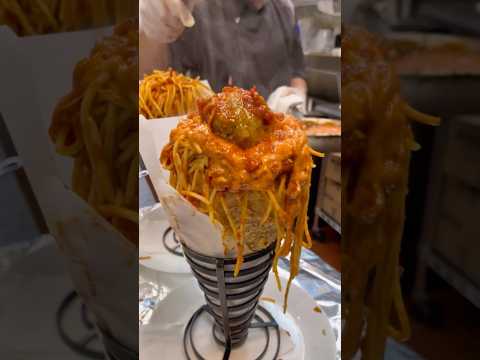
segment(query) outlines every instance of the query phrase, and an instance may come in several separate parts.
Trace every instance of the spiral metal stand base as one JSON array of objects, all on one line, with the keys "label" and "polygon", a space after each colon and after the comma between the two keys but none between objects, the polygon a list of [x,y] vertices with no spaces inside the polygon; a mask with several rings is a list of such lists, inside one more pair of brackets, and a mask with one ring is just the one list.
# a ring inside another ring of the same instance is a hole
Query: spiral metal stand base
[{"label": "spiral metal stand base", "polygon": [[181,244],[175,232],[172,227],[168,227],[164,232],[162,237],[162,241],[164,246],[167,251],[174,255],[178,256],[183,257],[183,252],[181,246]]},{"label": "spiral metal stand base", "polygon": [[[138,352],[133,351],[127,348],[108,334],[100,330],[101,336],[100,336],[96,326],[89,320],[87,307],[82,301],[80,304],[80,314],[82,322],[88,332],[86,336],[79,340],[75,340],[66,330],[64,324],[64,320],[67,315],[68,310],[75,306],[81,300],[76,292],[74,290],[65,297],[57,311],[56,316],[56,321],[57,329],[62,340],[70,349],[77,353],[92,359],[107,360],[139,360]],[[91,345],[95,341],[102,341],[108,357],[106,357],[104,352],[93,349]]]},{"label": "spiral metal stand base", "polygon": [[82,303],[80,308],[81,314],[80,314],[82,322],[87,332],[87,333],[82,339],[78,340],[74,339],[74,337],[69,334],[65,327],[64,322],[68,310],[75,306],[79,298],[76,292],[73,291],[67,295],[60,305],[56,314],[56,323],[57,329],[62,340],[70,349],[77,353],[92,359],[105,359],[105,356],[103,352],[95,350],[91,345],[94,341],[100,341],[99,336],[95,329],[94,325],[88,318],[86,306]]},{"label": "spiral metal stand base", "polygon": [[[281,340],[279,326],[269,312],[259,305],[256,311],[261,313],[254,316],[255,321],[250,324],[249,328],[259,328],[264,329],[265,343],[259,354],[254,360],[259,360],[263,359],[269,350],[272,343],[271,340],[271,331],[275,332],[276,342],[274,353],[272,360],[277,359],[280,349]],[[201,355],[195,343],[194,334],[193,336],[196,323],[201,317],[204,314],[209,314],[213,317],[210,313],[207,305],[204,305],[196,311],[190,319],[184,331],[183,342],[184,351],[188,360],[196,359],[201,360],[209,360]],[[246,341],[246,336],[242,342],[235,344],[232,348],[228,347],[221,331],[216,323],[212,327],[212,334],[217,344],[225,348],[223,359],[225,360],[229,358],[232,349],[240,346]],[[267,318],[266,319],[262,318],[262,315]]]},{"label": "spiral metal stand base", "polygon": [[[195,323],[202,313],[206,312],[212,316],[215,322],[212,331],[212,335],[217,343],[224,346],[225,350],[223,360],[228,359],[232,348],[243,344],[247,338],[249,327],[265,328],[266,340],[266,346],[257,359],[262,359],[267,352],[270,342],[269,326],[277,329],[279,338],[278,326],[268,312],[259,306],[258,311],[268,319],[263,320],[257,312],[257,305],[272,266],[274,255],[275,243],[271,243],[267,248],[244,257],[244,261],[238,275],[234,277],[234,270],[237,258],[219,258],[202,255],[183,245],[184,254],[201,289],[205,295],[206,305],[199,309],[191,318],[184,333],[184,347],[187,358],[192,359],[189,352],[190,347],[197,359],[204,359],[196,348],[194,338],[192,334]],[[253,319],[257,321],[252,324]]]}]

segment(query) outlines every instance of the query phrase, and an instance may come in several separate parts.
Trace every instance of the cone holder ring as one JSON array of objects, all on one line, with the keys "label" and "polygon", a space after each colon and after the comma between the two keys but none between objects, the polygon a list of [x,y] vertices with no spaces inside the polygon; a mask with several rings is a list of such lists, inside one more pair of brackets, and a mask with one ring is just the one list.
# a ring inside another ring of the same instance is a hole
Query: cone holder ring
[{"label": "cone holder ring", "polygon": [[[174,255],[178,256],[183,257],[183,253],[181,249],[181,244],[175,232],[172,227],[168,227],[164,232],[162,237],[162,241],[164,246],[167,251]],[[168,242],[169,237],[168,236],[173,230],[172,240],[173,238],[173,245]]]},{"label": "cone holder ring", "polygon": [[94,325],[90,322],[86,313],[88,311],[82,301],[80,312],[81,310],[81,320],[87,330],[92,331],[89,335],[83,339],[79,340],[75,340],[69,335],[64,327],[64,319],[66,312],[74,303],[79,297],[75,291],[71,291],[62,301],[56,313],[56,325],[61,339],[68,347],[76,353],[93,359],[104,359],[104,354],[93,349],[89,348],[89,344],[99,336],[94,330]]},{"label": "cone holder ring", "polygon": [[[185,329],[183,339],[183,346],[187,359],[191,360],[188,344],[190,345],[197,359],[204,360],[195,345],[193,337],[193,330],[196,322],[205,311],[214,318],[214,324],[212,328],[212,335],[216,343],[225,347],[223,359],[227,360],[233,348],[242,345],[246,340],[249,328],[264,328],[266,340],[264,349],[255,360],[263,359],[270,345],[270,326],[276,331],[277,343],[274,359],[277,358],[280,348],[280,330],[273,317],[262,307],[257,305],[270,271],[274,257],[275,243],[271,243],[267,248],[255,253],[245,256],[243,266],[237,277],[234,277],[233,268],[236,262],[236,258],[220,258],[205,256],[194,251],[182,244],[185,257],[190,265],[199,285],[203,292],[207,303],[195,312],[190,319]],[[258,309],[268,320],[264,320],[256,313]],[[252,323],[253,318],[256,322]]]},{"label": "cone holder ring", "polygon": [[[63,320],[67,310],[79,297],[76,291],[71,291],[61,303],[56,314],[56,322],[60,337],[68,347],[77,353],[92,359],[105,360],[105,353],[88,348],[90,342],[99,337],[96,326],[88,319],[86,306],[82,301],[81,306],[81,319],[86,328],[93,333],[80,341],[73,340],[67,333],[63,325]],[[138,360],[139,358],[138,352],[129,349],[107,333],[99,329],[101,333],[101,339],[105,349],[107,352],[110,360]]]}]

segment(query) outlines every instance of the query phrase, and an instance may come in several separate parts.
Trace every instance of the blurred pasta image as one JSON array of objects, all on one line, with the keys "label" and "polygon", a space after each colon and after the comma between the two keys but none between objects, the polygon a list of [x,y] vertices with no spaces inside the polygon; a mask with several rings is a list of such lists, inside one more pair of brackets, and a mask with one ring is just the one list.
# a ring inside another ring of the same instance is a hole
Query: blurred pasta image
[{"label": "blurred pasta image", "polygon": [[410,123],[414,121],[430,125],[439,125],[439,119],[417,112],[403,100],[399,91],[399,80],[393,68],[385,58],[379,39],[363,30],[347,27],[342,43],[342,139],[343,143],[342,164],[342,318],[345,324],[342,334],[342,359],[352,359],[359,349],[363,359],[374,360],[383,359],[386,337],[402,341],[408,339],[410,332],[409,322],[401,294],[399,256],[405,213],[405,199],[407,194],[410,154],[420,147],[414,140]]},{"label": "blurred pasta image", "polygon": [[20,36],[24,36],[57,32],[79,30],[87,28],[109,25],[125,20],[129,17],[137,15],[137,5],[134,1],[108,0],[34,0],[36,1],[24,0],[17,1],[11,0],[2,0],[0,3],[0,23],[9,26]]},{"label": "blurred pasta image", "polygon": [[84,199],[129,239],[134,243],[138,243],[138,139],[137,96],[138,88],[131,85],[136,83],[138,60],[137,46],[138,40],[137,21],[128,20],[115,27],[113,35],[102,40],[94,48],[89,57],[80,61],[76,66],[73,76],[73,88],[56,106],[49,131],[50,136],[59,154],[70,157],[74,160],[74,168],[72,176],[72,190]]}]

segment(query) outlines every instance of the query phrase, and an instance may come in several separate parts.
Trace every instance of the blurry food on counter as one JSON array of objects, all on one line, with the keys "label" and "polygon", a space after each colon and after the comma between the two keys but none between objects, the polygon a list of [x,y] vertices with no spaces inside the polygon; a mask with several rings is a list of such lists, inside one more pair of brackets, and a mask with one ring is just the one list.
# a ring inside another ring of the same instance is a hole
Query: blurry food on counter
[{"label": "blurry food on counter", "polygon": [[337,120],[317,118],[303,118],[301,122],[305,130],[310,146],[315,150],[327,153],[336,152],[341,152],[341,121]]},{"label": "blurry food on counter", "polygon": [[341,122],[337,120],[316,118],[303,118],[302,123],[306,132],[307,136],[341,136]]},{"label": "blurry food on counter", "polygon": [[363,359],[374,360],[383,359],[386,338],[390,336],[403,342],[410,336],[410,327],[400,288],[399,254],[405,215],[405,198],[407,193],[410,153],[419,147],[414,140],[410,122],[416,121],[430,125],[439,125],[439,119],[419,113],[406,104],[399,92],[399,80],[394,69],[386,59],[379,39],[363,30],[355,28],[345,28],[342,44],[343,51],[342,72],[342,134],[344,145],[342,157],[342,255],[344,259],[342,266],[342,319],[346,322],[342,334],[342,358],[349,360],[360,350]]},{"label": "blurry food on counter", "polygon": [[469,38],[449,35],[415,33],[411,34],[406,34],[384,40],[383,44],[385,48],[388,59],[394,62],[399,74],[404,75],[429,75],[433,76],[452,75],[461,75],[480,74],[480,41]]},{"label": "blurry food on counter", "polygon": [[276,241],[273,268],[280,288],[277,266],[280,256],[291,255],[291,273],[285,293],[285,309],[291,282],[299,272],[299,261],[302,247],[310,247],[312,242],[307,225],[307,215],[313,152],[319,155],[309,148],[304,131],[296,119],[287,115],[272,112],[261,95],[254,88],[249,91],[234,87],[224,87],[223,92],[199,103],[199,113],[190,113],[170,134],[170,141],[161,152],[161,163],[170,173],[170,184],[200,211],[208,215],[212,222],[221,224],[223,228],[223,243],[225,254],[233,252],[237,257],[235,275],[240,271],[245,251],[260,251]]},{"label": "blurry food on counter", "polygon": [[24,36],[78,30],[107,25],[117,23],[130,17],[137,15],[137,5],[132,1],[68,0],[39,0],[35,1],[25,0],[4,0],[0,2],[0,25],[8,25],[18,36]]},{"label": "blurry food on counter", "polygon": [[137,87],[124,84],[136,84],[138,57],[138,22],[130,20],[115,27],[114,34],[98,43],[92,51],[89,57],[81,61],[76,65],[73,76],[73,89],[59,101],[54,111],[49,134],[59,154],[73,158],[74,162],[72,177],[72,190],[86,201],[134,243],[138,243],[138,148]]},{"label": "blurry food on counter", "polygon": [[155,70],[150,74],[145,75],[140,84],[139,91],[139,113],[149,119],[183,115],[197,110],[197,101],[201,99],[205,99],[213,95],[213,93],[208,86],[199,80],[199,78],[190,78],[171,69],[165,71]]}]

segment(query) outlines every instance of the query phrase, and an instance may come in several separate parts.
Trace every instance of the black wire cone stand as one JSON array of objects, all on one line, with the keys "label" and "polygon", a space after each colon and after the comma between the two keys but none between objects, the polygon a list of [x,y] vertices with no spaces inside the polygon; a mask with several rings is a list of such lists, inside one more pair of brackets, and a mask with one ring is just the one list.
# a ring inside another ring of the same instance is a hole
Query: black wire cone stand
[{"label": "black wire cone stand", "polygon": [[168,227],[164,232],[162,236],[162,241],[164,246],[167,251],[177,256],[183,257],[183,254],[181,244],[175,232],[172,227]]},{"label": "black wire cone stand", "polygon": [[205,313],[209,314],[214,320],[212,335],[216,343],[224,347],[224,360],[229,359],[232,349],[242,345],[247,338],[249,329],[254,328],[260,328],[264,330],[265,340],[265,346],[255,360],[259,360],[264,358],[273,342],[270,341],[270,330],[274,331],[277,338],[274,359],[278,357],[280,346],[280,330],[273,317],[262,307],[258,303],[273,263],[275,243],[272,243],[267,249],[245,256],[243,265],[237,277],[234,277],[235,258],[218,258],[201,255],[182,244],[185,256],[205,296],[206,304],[196,311],[190,319],[184,331],[183,346],[187,359],[204,359],[197,348],[193,333],[196,321]]},{"label": "black wire cone stand", "polygon": [[139,356],[138,347],[134,350],[131,349],[122,344],[114,338],[108,333],[101,330],[103,343],[108,354],[110,359],[108,360],[138,360]]},{"label": "black wire cone stand", "polygon": [[[70,308],[74,307],[81,300],[76,292],[72,291],[65,298],[60,305],[56,314],[56,321],[57,329],[62,340],[67,346],[77,353],[92,359],[119,360],[139,360],[139,353],[130,349],[120,343],[106,332],[99,330],[102,336],[97,332],[97,328],[89,318],[88,314],[88,310],[86,306],[82,301],[80,304],[80,314],[82,322],[88,332],[84,339],[76,340],[69,334],[64,325],[64,320]],[[103,344],[105,349],[108,354],[108,359],[104,352],[94,349],[90,344],[100,340]]]}]

